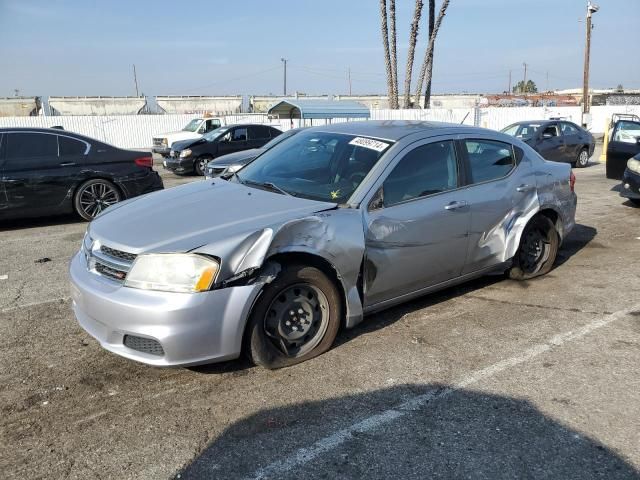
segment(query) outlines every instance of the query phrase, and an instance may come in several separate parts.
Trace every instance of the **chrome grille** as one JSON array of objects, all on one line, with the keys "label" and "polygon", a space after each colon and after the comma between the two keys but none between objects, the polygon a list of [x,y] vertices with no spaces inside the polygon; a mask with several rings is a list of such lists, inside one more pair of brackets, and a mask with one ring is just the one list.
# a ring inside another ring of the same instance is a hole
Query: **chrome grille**
[{"label": "chrome grille", "polygon": [[123,340],[123,344],[129,348],[134,350],[153,355],[158,356],[164,356],[164,351],[162,345],[156,340],[148,338],[131,335],[125,335]]},{"label": "chrome grille", "polygon": [[127,252],[119,250],[92,242],[88,246],[85,241],[84,249],[88,267],[90,271],[110,279],[119,283],[123,283],[137,255]]},{"label": "chrome grille", "polygon": [[110,256],[116,258],[130,262],[132,262],[136,259],[137,255],[108,247],[103,244],[100,248],[101,252],[105,253],[105,254]]},{"label": "chrome grille", "polygon": [[126,276],[126,272],[115,269],[101,263],[96,262],[95,266],[95,270],[102,275],[106,276],[118,281],[123,281]]}]

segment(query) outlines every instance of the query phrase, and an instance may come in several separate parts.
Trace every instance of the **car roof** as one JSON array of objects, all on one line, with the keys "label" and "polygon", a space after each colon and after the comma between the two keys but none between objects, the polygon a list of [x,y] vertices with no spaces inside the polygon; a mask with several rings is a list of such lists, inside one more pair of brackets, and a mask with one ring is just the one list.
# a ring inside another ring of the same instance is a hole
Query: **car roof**
[{"label": "car roof", "polygon": [[371,120],[367,121],[346,122],[314,127],[309,128],[309,131],[339,133],[377,138],[393,141],[397,141],[409,135],[417,133],[430,133],[426,136],[443,135],[453,133],[487,133],[486,129],[464,125],[442,122],[399,120]]},{"label": "car roof", "polygon": [[29,127],[0,127],[0,133],[12,131],[10,132],[36,132],[45,133],[66,134],[79,135],[79,134],[62,129],[56,128],[51,128]]}]

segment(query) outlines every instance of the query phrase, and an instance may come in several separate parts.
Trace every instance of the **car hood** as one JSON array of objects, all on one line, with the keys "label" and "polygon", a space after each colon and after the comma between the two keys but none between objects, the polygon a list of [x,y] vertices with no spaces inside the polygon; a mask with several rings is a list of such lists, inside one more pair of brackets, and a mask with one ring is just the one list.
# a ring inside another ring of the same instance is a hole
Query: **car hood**
[{"label": "car hood", "polygon": [[256,148],[228,154],[219,157],[209,162],[208,165],[213,167],[218,166],[226,166],[230,165],[239,164],[243,165],[249,161],[253,159],[263,152],[263,149]]},{"label": "car hood", "polygon": [[239,235],[336,207],[335,203],[315,201],[284,195],[221,180],[204,180],[138,197],[122,204],[116,204],[94,220],[89,226],[89,233],[92,238],[110,247],[136,254],[146,252],[186,252],[214,242],[223,242]]},{"label": "car hood", "polygon": [[185,139],[187,140],[174,141],[171,145],[171,149],[175,151],[180,151],[193,146],[207,142],[204,138],[200,138]]}]

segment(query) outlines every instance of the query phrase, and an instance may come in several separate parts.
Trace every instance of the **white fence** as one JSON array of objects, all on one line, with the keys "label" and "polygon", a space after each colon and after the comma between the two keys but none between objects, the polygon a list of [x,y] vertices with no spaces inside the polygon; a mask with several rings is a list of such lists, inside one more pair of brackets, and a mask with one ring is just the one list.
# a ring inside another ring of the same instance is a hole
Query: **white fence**
[{"label": "white fence", "polygon": [[[0,117],[0,127],[48,127],[60,125],[67,130],[93,137],[123,148],[151,148],[153,135],[166,132],[180,130],[196,115],[123,115],[121,116],[63,116],[41,117]],[[581,107],[505,107],[500,108],[443,109],[413,110],[371,110],[371,120],[425,120],[461,123],[499,130],[516,121],[547,119],[553,117],[563,117],[581,124]],[[322,125],[327,123],[323,120],[306,121],[294,120],[269,120],[265,114],[240,114],[225,116],[225,123],[267,123],[284,130],[302,125]],[[592,106],[592,118],[590,129],[594,134],[603,134],[606,123],[613,113],[626,113],[640,115],[640,106]],[[333,120],[334,123],[347,120]]]}]

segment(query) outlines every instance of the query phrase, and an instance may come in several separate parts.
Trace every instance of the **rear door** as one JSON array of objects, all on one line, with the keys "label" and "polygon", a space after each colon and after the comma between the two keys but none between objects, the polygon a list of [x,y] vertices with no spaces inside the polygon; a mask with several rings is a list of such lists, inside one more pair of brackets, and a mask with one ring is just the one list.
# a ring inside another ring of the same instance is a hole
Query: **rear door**
[{"label": "rear door", "polygon": [[547,160],[556,161],[560,162],[565,161],[565,152],[563,139],[561,136],[558,126],[556,122],[547,124],[541,129],[540,136],[536,145],[536,150]]},{"label": "rear door", "polygon": [[52,133],[36,132],[11,132],[6,135],[5,162],[3,168],[3,177],[9,208],[21,208],[26,210],[45,209],[54,209],[62,205],[72,184],[78,167],[75,161],[67,163],[60,158],[58,152],[58,135]]},{"label": "rear door", "polygon": [[271,139],[270,131],[268,126],[254,125],[256,126],[248,126],[248,148],[260,148]]},{"label": "rear door", "polygon": [[560,122],[560,128],[564,143],[564,161],[571,163],[576,161],[579,153],[584,146],[584,142],[582,138],[581,133],[577,128],[568,122]]},{"label": "rear door", "polygon": [[618,120],[610,132],[610,134],[607,151],[606,166],[606,174],[607,178],[620,180],[623,176],[627,161],[640,152],[640,122],[624,120]]}]

